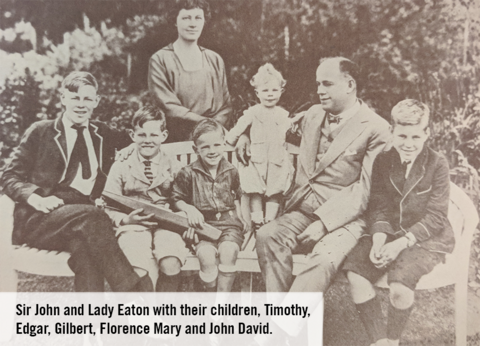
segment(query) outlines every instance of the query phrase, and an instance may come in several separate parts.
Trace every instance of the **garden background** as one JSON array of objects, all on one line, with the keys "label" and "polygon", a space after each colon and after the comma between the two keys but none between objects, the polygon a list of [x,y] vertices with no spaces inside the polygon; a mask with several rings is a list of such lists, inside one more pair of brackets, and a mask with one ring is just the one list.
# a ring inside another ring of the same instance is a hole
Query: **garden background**
[{"label": "garden background", "polygon": [[[428,104],[432,112],[432,146],[446,155],[452,168],[452,179],[464,188],[478,202],[478,171],[480,167],[480,0],[210,0],[212,17],[205,27],[200,44],[219,53],[225,61],[230,92],[233,98],[236,118],[256,99],[248,80],[262,63],[270,62],[282,72],[288,83],[280,104],[292,113],[318,102],[314,74],[320,58],[341,55],[356,61],[362,68],[360,97],[387,120],[393,105],[405,98],[416,98]],[[0,173],[24,131],[33,121],[56,118],[61,111],[58,88],[64,76],[72,70],[85,70],[94,74],[100,82],[99,92],[103,97],[93,116],[119,128],[127,126],[134,112],[144,103],[148,102],[147,79],[148,60],[152,54],[176,38],[176,29],[167,24],[168,2],[159,0],[102,1],[98,0],[0,0]],[[469,293],[476,302],[480,302],[480,237],[477,230],[472,248]],[[43,279],[24,277],[24,290],[55,290],[52,286],[63,284],[51,279],[43,286]],[[445,295],[447,313],[452,310],[450,292],[439,290],[425,296],[424,301],[436,301]],[[450,328],[447,336],[439,337],[447,344],[452,341],[453,320],[435,328],[441,334],[443,327]],[[472,345],[480,344],[479,329],[469,338]],[[347,293],[338,288],[327,299],[333,299],[337,293],[344,299]],[[479,314],[475,323],[480,325]]]}]

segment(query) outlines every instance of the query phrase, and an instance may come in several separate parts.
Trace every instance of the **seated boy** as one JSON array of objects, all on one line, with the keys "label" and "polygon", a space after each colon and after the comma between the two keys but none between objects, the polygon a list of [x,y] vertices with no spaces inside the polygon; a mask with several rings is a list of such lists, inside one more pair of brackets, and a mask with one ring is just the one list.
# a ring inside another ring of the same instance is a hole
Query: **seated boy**
[{"label": "seated boy", "polygon": [[[415,100],[408,99],[398,103],[392,110],[392,122],[393,148],[377,157],[373,166],[371,195],[367,213],[369,225],[369,233],[360,239],[359,243],[348,256],[343,268],[347,273],[353,299],[360,317],[371,339],[372,345],[397,345],[413,306],[415,287],[422,276],[432,271],[435,266],[444,260],[446,254],[452,252],[454,245],[454,236],[447,217],[449,198],[449,168],[446,159],[426,145],[429,134],[429,110],[427,106]],[[386,329],[379,300],[372,285],[387,271],[390,293],[390,300]]]},{"label": "seated boy", "polygon": [[108,281],[113,291],[151,291],[153,288],[148,277],[139,278],[120,249],[114,236],[109,218],[101,209],[95,207],[93,201],[101,195],[106,179],[105,174],[112,164],[116,148],[122,148],[130,143],[130,139],[111,129],[104,123],[90,120],[94,110],[99,103],[98,84],[94,76],[87,72],[76,71],[71,73],[63,80],[61,90],[61,101],[64,108],[63,114],[57,119],[35,122],[25,133],[2,177],[2,185],[6,194],[15,201],[13,244],[24,244],[46,250],[69,251],[71,256],[68,262],[69,266],[75,274],[75,291],[95,292],[104,290],[104,278]]},{"label": "seated boy", "polygon": [[[238,253],[243,242],[246,224],[241,216],[240,203],[241,192],[239,176],[236,168],[223,157],[225,148],[224,131],[223,127],[214,120],[207,119],[198,123],[193,131],[192,136],[195,151],[198,156],[198,160],[180,170],[174,182],[172,198],[176,208],[186,213],[191,227],[189,237],[191,239],[194,228],[201,228],[205,222],[222,231],[220,239],[215,243],[202,239],[196,246],[196,251],[200,264],[199,276],[207,291],[214,291],[217,283],[217,292],[229,292],[235,278],[235,265]],[[216,262],[217,252],[219,259],[218,269]]]},{"label": "seated boy", "polygon": [[[180,167],[180,163],[174,158],[164,153],[161,149],[161,145],[166,139],[168,135],[164,113],[160,110],[147,105],[137,111],[132,120],[132,129],[130,135],[136,147],[127,160],[114,162],[106,183],[105,190],[114,193],[158,205],[168,209],[167,202],[171,194],[173,181]],[[166,230],[159,229],[158,224],[151,219],[152,215],[141,215],[142,209],[132,211],[129,215],[106,208],[107,212],[118,228],[116,233],[120,247],[139,275],[143,275],[147,272],[156,288],[156,291],[169,292],[177,291],[180,279],[181,267],[185,261],[188,251],[182,238],[179,234]]]}]

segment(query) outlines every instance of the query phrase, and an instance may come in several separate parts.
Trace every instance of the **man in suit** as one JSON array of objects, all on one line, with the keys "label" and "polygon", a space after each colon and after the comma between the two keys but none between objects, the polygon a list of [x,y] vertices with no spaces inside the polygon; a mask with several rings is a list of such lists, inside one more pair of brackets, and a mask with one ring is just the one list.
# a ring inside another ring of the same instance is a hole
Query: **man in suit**
[{"label": "man in suit", "polygon": [[[389,124],[375,113],[363,102],[357,98],[358,69],[356,64],[345,58],[337,57],[322,60],[316,72],[317,90],[321,104],[312,106],[306,113],[301,125],[303,132],[294,187],[285,205],[285,214],[264,226],[258,231],[256,247],[262,272],[268,292],[324,292],[346,256],[355,245],[364,231],[364,221],[359,218],[366,208],[370,192],[372,166],[375,158],[384,148],[389,138]],[[307,264],[294,280],[292,273],[292,253],[308,253]]]},{"label": "man in suit", "polygon": [[75,290],[80,291],[103,291],[105,277],[114,291],[150,291],[154,289],[148,277],[139,278],[118,246],[109,217],[100,209],[94,206],[94,200],[100,196],[106,180],[106,175],[113,161],[116,147],[122,147],[130,142],[127,135],[124,141],[119,133],[102,123],[89,120],[99,101],[97,80],[90,74],[85,72],[73,72],[63,80],[61,100],[66,110],[59,119],[36,122],[25,133],[2,177],[4,192],[15,201],[13,244],[24,244],[41,249],[72,252],[68,263],[75,275]]}]

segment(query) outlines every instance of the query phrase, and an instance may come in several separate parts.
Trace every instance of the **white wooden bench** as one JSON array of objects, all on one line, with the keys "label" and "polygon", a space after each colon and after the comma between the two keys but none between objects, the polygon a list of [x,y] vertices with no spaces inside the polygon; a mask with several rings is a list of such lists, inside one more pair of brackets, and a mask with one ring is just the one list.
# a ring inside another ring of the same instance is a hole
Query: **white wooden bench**
[{"label": "white wooden bench", "polygon": [[[430,289],[455,284],[455,311],[456,345],[460,346],[466,345],[468,264],[470,255],[470,246],[474,231],[478,223],[478,215],[475,207],[469,197],[458,187],[452,183],[449,210],[449,218],[455,233],[456,245],[453,253],[447,256],[446,263],[438,265],[431,273],[423,277],[418,284],[417,289]],[[11,237],[13,229],[13,216],[14,202],[6,196],[1,196],[0,201],[0,292],[17,292],[17,271],[40,275],[55,276],[74,276],[67,264],[69,253],[40,250],[24,246],[12,246]],[[245,250],[240,252],[237,262],[237,270],[243,277],[241,281],[243,292],[251,292],[254,273],[259,273],[260,269],[254,249],[254,237],[251,237],[250,244],[244,244]],[[193,151],[191,142],[164,144],[162,149],[176,156],[181,163],[188,164],[197,159]],[[297,274],[305,265],[307,258],[302,255],[295,255],[293,273]],[[198,260],[194,255],[190,255],[182,270],[199,270]],[[292,162],[296,166],[298,147],[289,146]],[[231,147],[226,153],[227,159],[235,165],[237,161]],[[248,204],[248,199],[244,198],[241,203],[246,217],[249,221]],[[388,287],[384,276],[376,285],[380,287]],[[4,330],[8,333],[8,325],[2,325],[0,329]]]}]

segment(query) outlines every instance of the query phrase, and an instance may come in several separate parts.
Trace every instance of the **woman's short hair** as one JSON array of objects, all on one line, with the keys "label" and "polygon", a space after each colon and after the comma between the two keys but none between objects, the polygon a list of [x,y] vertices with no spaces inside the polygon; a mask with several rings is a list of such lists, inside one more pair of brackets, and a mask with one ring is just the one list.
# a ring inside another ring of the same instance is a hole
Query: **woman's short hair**
[{"label": "woman's short hair", "polygon": [[98,90],[98,83],[94,76],[88,72],[80,71],[75,71],[67,75],[62,82],[61,87],[62,90],[68,90],[71,92],[78,92],[79,87],[82,86],[89,85],[94,87],[97,92]]},{"label": "woman's short hair", "polygon": [[191,136],[191,140],[195,143],[197,142],[198,138],[204,134],[212,132],[218,132],[222,134],[222,136],[225,136],[225,130],[221,124],[215,120],[211,119],[204,119],[197,124],[193,130]]},{"label": "woman's short hair", "polygon": [[164,112],[160,109],[151,105],[147,105],[140,108],[134,115],[132,119],[131,125],[134,130],[136,126],[142,128],[145,123],[149,121],[161,121],[161,125],[160,127],[161,131],[166,130],[166,118]]},{"label": "woman's short hair", "polygon": [[176,23],[176,20],[181,10],[184,9],[189,10],[198,8],[203,10],[205,19],[206,22],[210,20],[211,16],[210,7],[209,3],[205,0],[173,0],[168,14],[168,22],[173,25]]},{"label": "woman's short hair", "polygon": [[258,88],[261,85],[271,80],[277,80],[282,88],[286,85],[286,81],[283,77],[281,73],[277,70],[274,67],[271,63],[266,63],[259,68],[257,73],[251,78],[250,83],[254,88]]}]

